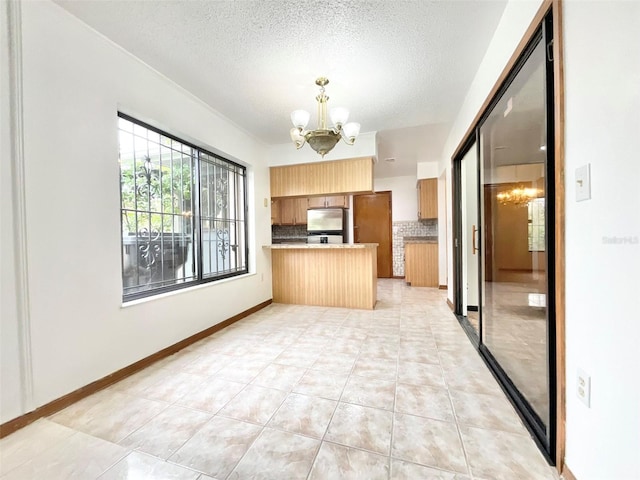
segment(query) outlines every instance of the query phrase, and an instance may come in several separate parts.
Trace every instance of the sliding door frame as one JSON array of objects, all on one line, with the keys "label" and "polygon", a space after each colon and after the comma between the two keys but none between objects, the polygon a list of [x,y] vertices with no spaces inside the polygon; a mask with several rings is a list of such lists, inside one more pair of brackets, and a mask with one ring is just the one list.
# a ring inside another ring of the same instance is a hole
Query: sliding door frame
[{"label": "sliding door frame", "polygon": [[[553,76],[546,75],[547,105],[553,104],[553,111],[547,110],[547,125],[554,130],[547,132],[547,137],[553,140],[553,145],[548,144],[546,164],[550,175],[546,180],[547,197],[554,199],[553,209],[548,214],[548,230],[553,231],[548,237],[547,251],[552,254],[548,260],[548,296],[552,301],[546,306],[549,316],[547,337],[549,358],[549,395],[551,412],[547,435],[541,437],[539,430],[533,429],[534,436],[544,452],[560,473],[564,472],[566,400],[565,318],[565,232],[564,105],[564,82],[562,16],[562,0],[544,0],[520,42],[451,158],[453,199],[454,303],[454,311],[460,319],[462,311],[462,255],[461,222],[460,161],[474,144],[478,155],[478,169],[480,169],[479,148],[477,133],[483,121],[524,62],[522,58],[536,37],[541,34],[547,54],[553,59]],[[518,391],[500,367],[486,347],[482,345],[482,320],[479,329],[479,343],[470,333],[471,325],[464,318],[461,323],[485,361],[503,381],[505,391],[519,407],[525,406]],[[548,34],[552,34],[553,42],[547,46]],[[522,415],[526,418],[528,409],[524,407]],[[482,301],[482,291],[480,291],[480,305]],[[483,271],[479,267],[480,279]]]}]

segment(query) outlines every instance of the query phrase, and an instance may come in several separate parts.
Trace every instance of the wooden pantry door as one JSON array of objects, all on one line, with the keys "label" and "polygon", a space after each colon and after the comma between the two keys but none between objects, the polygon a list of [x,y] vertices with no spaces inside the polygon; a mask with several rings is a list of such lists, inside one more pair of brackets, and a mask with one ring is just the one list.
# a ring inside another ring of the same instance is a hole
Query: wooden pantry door
[{"label": "wooden pantry door", "polygon": [[391,203],[391,191],[354,195],[353,199],[354,205],[354,243],[378,243],[377,260],[378,278],[389,278],[393,277],[392,258],[392,226]]}]

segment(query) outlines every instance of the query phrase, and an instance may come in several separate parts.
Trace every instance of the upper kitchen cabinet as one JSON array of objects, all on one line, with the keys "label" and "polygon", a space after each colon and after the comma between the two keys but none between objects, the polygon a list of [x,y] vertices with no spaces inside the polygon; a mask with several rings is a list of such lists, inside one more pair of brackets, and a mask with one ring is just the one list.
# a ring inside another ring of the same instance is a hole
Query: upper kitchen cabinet
[{"label": "upper kitchen cabinet", "polygon": [[311,196],[318,195],[333,195],[369,192],[373,192],[373,160],[370,156],[351,159],[309,163],[275,167],[270,167],[270,177],[271,197]]},{"label": "upper kitchen cabinet", "polygon": [[312,197],[308,198],[308,203],[307,207],[310,209],[321,208],[349,208],[348,196],[344,195],[338,196],[324,196]]},{"label": "upper kitchen cabinet", "polygon": [[[306,225],[307,221],[307,198],[281,198],[283,199],[272,200],[272,225]],[[277,218],[274,214],[274,211],[277,212]]]},{"label": "upper kitchen cabinet", "polygon": [[281,216],[280,212],[281,208],[281,204],[279,200],[276,199],[271,201],[271,225],[277,225],[281,224]]},{"label": "upper kitchen cabinet", "polygon": [[438,216],[438,203],[437,178],[432,178],[428,179],[422,179],[418,180],[417,188],[418,190],[418,219],[436,219]]}]

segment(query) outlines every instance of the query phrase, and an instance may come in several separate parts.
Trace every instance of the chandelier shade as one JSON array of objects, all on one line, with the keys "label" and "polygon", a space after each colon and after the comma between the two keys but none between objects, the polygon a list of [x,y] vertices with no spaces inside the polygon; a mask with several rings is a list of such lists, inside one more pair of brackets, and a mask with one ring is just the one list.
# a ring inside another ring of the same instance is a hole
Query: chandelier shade
[{"label": "chandelier shade", "polygon": [[506,191],[501,192],[496,195],[497,200],[503,205],[527,206],[530,201],[541,196],[543,192],[541,189],[525,187],[521,185]]},{"label": "chandelier shade", "polygon": [[320,88],[320,92],[316,99],[318,103],[318,121],[316,130],[305,130],[310,120],[310,113],[304,110],[296,110],[291,113],[291,120],[294,127],[290,131],[291,139],[298,150],[308,143],[312,149],[322,156],[332,150],[341,138],[347,145],[353,145],[360,131],[360,124],[353,122],[347,123],[349,116],[349,110],[343,107],[332,108],[329,114],[332,125],[329,129],[327,125],[327,103],[329,98],[325,93],[324,87],[330,82],[326,77],[319,77],[315,82]]}]

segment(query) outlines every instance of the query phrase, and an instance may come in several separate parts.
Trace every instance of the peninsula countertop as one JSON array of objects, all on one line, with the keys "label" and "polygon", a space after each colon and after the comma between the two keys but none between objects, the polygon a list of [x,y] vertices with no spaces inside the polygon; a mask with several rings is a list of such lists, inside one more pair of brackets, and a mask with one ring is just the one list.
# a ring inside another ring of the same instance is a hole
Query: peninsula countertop
[{"label": "peninsula countertop", "polygon": [[403,239],[404,244],[411,243],[424,243],[437,244],[438,242],[438,237],[436,236],[407,236],[403,237]]},{"label": "peninsula countertop", "polygon": [[262,247],[274,250],[279,249],[360,249],[377,247],[378,243],[351,243],[329,244],[318,244],[296,243],[282,243],[278,244],[266,245]]}]

